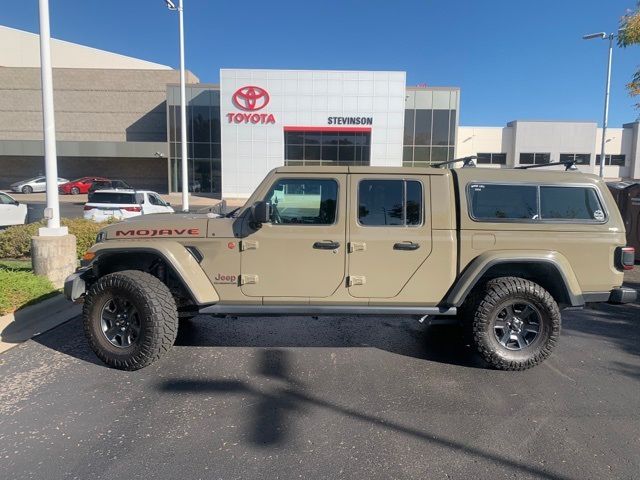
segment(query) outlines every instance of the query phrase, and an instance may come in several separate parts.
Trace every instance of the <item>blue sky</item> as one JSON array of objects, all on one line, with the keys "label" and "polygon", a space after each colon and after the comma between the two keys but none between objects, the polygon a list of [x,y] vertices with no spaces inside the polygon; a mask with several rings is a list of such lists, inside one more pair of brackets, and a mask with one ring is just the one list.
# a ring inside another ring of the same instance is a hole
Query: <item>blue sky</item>
[{"label": "blue sky", "polygon": [[[600,31],[616,31],[619,17],[635,5],[635,0],[425,0],[421,1],[385,0],[264,1],[185,0],[186,66],[205,82],[217,82],[220,67],[318,69],[405,70],[408,84],[459,86],[462,92],[461,125],[502,125],[513,119],[583,120],[601,121],[606,57],[606,42],[600,40],[582,41],[582,34]],[[51,0],[51,29],[53,37],[173,66],[178,64],[177,16],[165,8],[163,0]],[[640,66],[640,46],[615,50],[610,117],[610,127],[635,120],[640,113],[624,88],[636,67]],[[35,32],[38,28],[37,0],[8,1],[0,14],[0,24]]]}]

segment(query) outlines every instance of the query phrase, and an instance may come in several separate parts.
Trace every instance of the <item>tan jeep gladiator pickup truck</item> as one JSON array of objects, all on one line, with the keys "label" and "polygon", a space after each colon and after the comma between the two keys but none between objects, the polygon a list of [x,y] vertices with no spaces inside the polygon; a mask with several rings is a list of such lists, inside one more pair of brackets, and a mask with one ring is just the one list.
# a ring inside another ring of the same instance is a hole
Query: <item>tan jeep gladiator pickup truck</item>
[{"label": "tan jeep gladiator pickup truck", "polygon": [[174,344],[180,317],[199,315],[376,315],[453,316],[465,326],[477,350],[494,369],[524,370],[544,360],[556,345],[560,331],[562,309],[597,302],[627,303],[635,300],[636,291],[622,287],[624,270],[634,268],[634,250],[626,247],[623,221],[605,184],[596,176],[572,172],[472,168],[284,167],[271,171],[242,208],[215,219],[213,214],[165,214],[145,216],[106,226],[84,258],[84,266],[66,280],[65,293],[71,301],[83,301],[84,331],[96,355],[112,367],[133,370],[151,364]]}]

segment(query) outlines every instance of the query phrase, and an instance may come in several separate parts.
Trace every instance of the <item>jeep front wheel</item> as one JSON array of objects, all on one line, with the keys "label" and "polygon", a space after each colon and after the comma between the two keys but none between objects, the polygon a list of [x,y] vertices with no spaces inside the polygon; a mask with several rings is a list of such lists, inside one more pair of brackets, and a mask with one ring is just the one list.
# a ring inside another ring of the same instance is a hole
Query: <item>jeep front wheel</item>
[{"label": "jeep front wheel", "polygon": [[157,278],[145,272],[130,270],[105,275],[94,284],[86,296],[83,311],[84,332],[92,349],[101,360],[112,367],[123,370],[136,370],[151,364],[171,348],[176,338],[178,322],[176,305],[168,288]]},{"label": "jeep front wheel", "polygon": [[480,353],[492,367],[504,370],[523,370],[539,364],[549,356],[554,348],[560,333],[561,317],[559,308],[552,296],[541,286],[531,281],[516,277],[501,277],[488,282],[485,291],[476,297],[471,325],[473,342]]}]

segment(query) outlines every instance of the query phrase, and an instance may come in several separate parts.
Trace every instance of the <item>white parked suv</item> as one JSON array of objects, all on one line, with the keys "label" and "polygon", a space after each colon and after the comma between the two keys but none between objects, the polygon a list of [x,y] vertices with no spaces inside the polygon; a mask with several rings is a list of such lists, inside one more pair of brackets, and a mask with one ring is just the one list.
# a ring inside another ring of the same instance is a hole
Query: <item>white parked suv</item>
[{"label": "white parked suv", "polygon": [[25,223],[27,216],[27,205],[19,202],[6,193],[0,191],[0,228],[13,225],[20,225]]},{"label": "white parked suv", "polygon": [[84,207],[84,218],[97,222],[101,222],[113,219],[120,220],[145,214],[166,213],[173,213],[174,209],[155,192],[142,190],[105,189],[89,193],[88,200]]}]

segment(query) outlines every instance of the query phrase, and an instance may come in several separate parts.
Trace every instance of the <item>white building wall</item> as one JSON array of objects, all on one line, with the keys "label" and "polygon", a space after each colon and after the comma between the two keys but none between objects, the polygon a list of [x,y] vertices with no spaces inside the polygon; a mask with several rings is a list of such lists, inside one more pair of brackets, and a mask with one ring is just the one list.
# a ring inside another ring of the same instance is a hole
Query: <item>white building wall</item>
[{"label": "white building wall", "polygon": [[[607,128],[605,150],[606,154],[625,154],[625,166],[607,166],[605,163],[604,172],[605,178],[626,178],[630,176],[631,171],[630,166],[633,162],[632,155],[632,133],[631,129],[619,128]],[[592,161],[592,173],[599,174],[599,165],[596,165],[596,155],[600,155],[601,151],[602,134],[603,130],[599,127],[596,132],[595,141],[594,153]]]},{"label": "white building wall", "polygon": [[[318,71],[221,69],[220,73],[221,81],[222,197],[248,197],[270,169],[283,165],[284,153],[284,127],[306,127],[339,128],[342,126],[329,124],[328,117],[372,117],[370,165],[375,166],[402,166],[402,156],[406,78],[404,72]],[[254,113],[274,115],[275,123],[235,123],[226,116],[230,113],[243,113],[232,101],[233,94],[239,89],[246,86],[255,86],[265,89],[270,97],[268,105]]]},{"label": "white building wall", "polygon": [[[483,153],[507,153],[507,167],[518,166],[520,153],[550,153],[551,162],[560,161],[560,154],[570,153],[591,154],[591,166],[579,165],[579,169],[586,173],[599,174],[599,167],[596,163],[596,156],[600,154],[601,148],[602,131],[595,122],[514,121],[509,123],[509,127],[470,127],[460,126],[458,130],[457,156],[461,157]],[[625,166],[604,166],[605,179],[627,178],[640,179],[640,123],[626,124],[624,128],[607,128],[606,154],[625,154]],[[484,167],[498,167],[491,165],[480,165]]]},{"label": "white building wall", "polygon": [[[464,157],[481,153],[507,153],[507,162],[506,166],[513,166],[513,129],[510,127],[466,127],[460,126],[458,129],[458,137],[456,153],[456,157]],[[500,168],[502,165],[482,165],[483,167]]]}]

